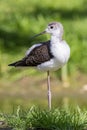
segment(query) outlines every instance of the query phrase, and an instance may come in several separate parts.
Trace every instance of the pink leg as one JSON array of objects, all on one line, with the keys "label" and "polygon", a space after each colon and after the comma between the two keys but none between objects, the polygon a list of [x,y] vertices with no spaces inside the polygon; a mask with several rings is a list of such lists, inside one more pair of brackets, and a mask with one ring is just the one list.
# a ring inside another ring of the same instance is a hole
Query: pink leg
[{"label": "pink leg", "polygon": [[48,107],[50,111],[51,109],[51,96],[50,83],[50,75],[48,70],[47,72],[47,83],[48,95]]}]

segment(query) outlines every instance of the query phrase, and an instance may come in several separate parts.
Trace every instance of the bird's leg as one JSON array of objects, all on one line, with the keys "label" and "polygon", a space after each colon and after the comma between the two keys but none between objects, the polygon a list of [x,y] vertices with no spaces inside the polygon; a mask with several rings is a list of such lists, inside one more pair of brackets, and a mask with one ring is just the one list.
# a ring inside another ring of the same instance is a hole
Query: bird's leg
[{"label": "bird's leg", "polygon": [[48,105],[50,111],[51,109],[51,96],[50,83],[50,75],[48,70],[47,72],[47,83],[48,95]]}]

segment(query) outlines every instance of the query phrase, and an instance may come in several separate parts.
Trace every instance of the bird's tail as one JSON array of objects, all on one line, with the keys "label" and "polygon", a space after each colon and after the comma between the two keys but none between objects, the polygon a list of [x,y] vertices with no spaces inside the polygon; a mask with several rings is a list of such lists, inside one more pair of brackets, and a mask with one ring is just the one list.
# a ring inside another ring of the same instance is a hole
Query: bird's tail
[{"label": "bird's tail", "polygon": [[9,66],[20,67],[27,66],[26,63],[26,61],[24,60],[20,60],[18,61],[17,61],[8,65]]}]

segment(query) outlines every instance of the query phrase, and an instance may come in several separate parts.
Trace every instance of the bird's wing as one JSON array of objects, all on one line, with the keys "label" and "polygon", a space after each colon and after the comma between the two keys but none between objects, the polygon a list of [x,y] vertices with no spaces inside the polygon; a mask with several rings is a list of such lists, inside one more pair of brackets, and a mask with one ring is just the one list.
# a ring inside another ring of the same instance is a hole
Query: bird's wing
[{"label": "bird's wing", "polygon": [[25,57],[21,60],[13,63],[11,64],[9,64],[9,66],[13,66],[17,67],[21,66],[19,67],[26,66],[36,66],[40,64],[50,60],[52,57],[53,59],[53,56],[50,50],[50,41],[45,41],[47,42],[42,42],[42,43],[37,45],[33,45],[27,52]]},{"label": "bird's wing", "polygon": [[48,42],[43,42],[41,45],[37,46],[31,50],[27,56],[25,57],[26,61],[26,64],[29,66],[36,66],[49,60],[54,56],[51,54],[50,47],[50,41],[46,41]]}]

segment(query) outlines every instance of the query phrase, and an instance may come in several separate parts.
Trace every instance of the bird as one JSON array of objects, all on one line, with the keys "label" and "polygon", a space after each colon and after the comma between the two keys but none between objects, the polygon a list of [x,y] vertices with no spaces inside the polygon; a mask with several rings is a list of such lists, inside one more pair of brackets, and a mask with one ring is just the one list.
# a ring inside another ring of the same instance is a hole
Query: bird
[{"label": "bird", "polygon": [[9,65],[9,66],[20,67],[34,67],[39,70],[42,71],[48,72],[47,73],[47,83],[48,95],[47,93],[48,97],[48,108],[51,109],[51,97],[50,80],[50,71],[55,71],[63,67],[68,61],[70,57],[70,48],[66,41],[64,40],[63,39],[64,30],[63,25],[59,22],[50,22],[47,26],[45,30],[42,32],[33,36],[33,38],[34,38],[43,34],[50,34],[50,40],[42,42],[41,42],[37,44],[32,45],[26,52],[25,57],[20,60],[17,61],[10,64]]}]

